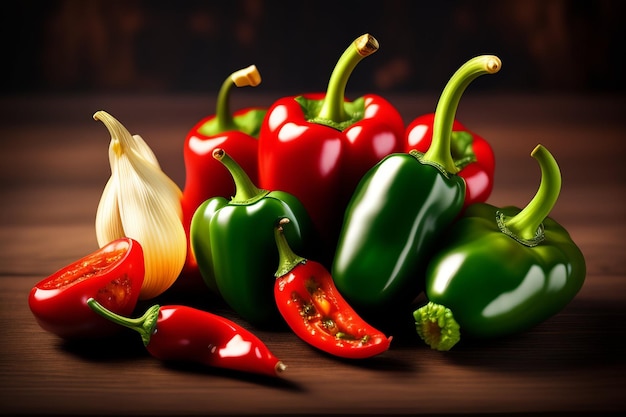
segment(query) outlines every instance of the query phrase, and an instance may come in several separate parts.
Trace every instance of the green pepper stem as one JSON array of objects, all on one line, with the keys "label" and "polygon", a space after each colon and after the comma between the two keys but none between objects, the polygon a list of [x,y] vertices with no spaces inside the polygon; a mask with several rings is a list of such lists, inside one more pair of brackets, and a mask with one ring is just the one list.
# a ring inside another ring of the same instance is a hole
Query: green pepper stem
[{"label": "green pepper stem", "polygon": [[218,95],[216,107],[216,115],[217,129],[215,133],[235,130],[239,130],[235,122],[232,114],[230,110],[230,92],[233,85],[238,87],[249,86],[255,86],[259,85],[261,81],[261,77],[255,64],[248,67],[237,71],[231,74],[223,83]]},{"label": "green pepper stem", "polygon": [[274,233],[279,256],[278,267],[274,277],[279,278],[288,273],[299,264],[306,262],[306,259],[295,254],[288,243],[284,234],[284,226],[291,221],[287,218],[281,218],[277,224]]},{"label": "green pepper stem", "polygon": [[541,171],[541,181],[537,192],[528,205],[513,217],[507,218],[503,221],[507,229],[514,235],[526,241],[531,241],[535,238],[542,223],[552,210],[558,199],[560,193],[562,181],[561,173],[558,165],[552,154],[543,146],[539,144],[531,151],[531,156],[538,161]]},{"label": "green pepper stem", "polygon": [[144,346],[147,346],[156,326],[160,309],[160,305],[154,305],[147,310],[144,315],[138,318],[128,318],[112,312],[104,307],[94,299],[90,297],[87,301],[88,306],[95,312],[105,318],[115,323],[137,331],[141,336]]},{"label": "green pepper stem", "polygon": [[459,68],[453,75],[445,87],[437,104],[433,125],[433,135],[431,145],[424,155],[423,160],[438,164],[449,173],[456,174],[459,170],[451,155],[451,140],[452,128],[459,102],[464,92],[472,81],[483,74],[493,74],[499,71],[501,67],[501,60],[495,55],[482,55],[471,59]]},{"label": "green pepper stem", "polygon": [[240,165],[227,154],[224,149],[220,148],[213,149],[212,156],[219,161],[227,168],[231,175],[235,185],[236,191],[230,202],[232,204],[236,204],[243,205],[250,204],[262,198],[270,192],[266,190],[260,189],[255,185],[247,174]]},{"label": "green pepper stem", "polygon": [[415,321],[416,331],[420,338],[433,349],[441,351],[447,351],[460,341],[460,327],[454,318],[452,311],[448,308],[442,305],[432,302],[428,302],[427,304],[414,311],[413,315]]},{"label": "green pepper stem", "polygon": [[372,36],[368,34],[364,34],[352,42],[339,59],[331,75],[324,100],[317,118],[331,120],[335,122],[342,122],[351,118],[347,114],[344,106],[345,90],[349,78],[358,63],[365,57],[370,55],[378,50],[379,44],[377,40]]}]

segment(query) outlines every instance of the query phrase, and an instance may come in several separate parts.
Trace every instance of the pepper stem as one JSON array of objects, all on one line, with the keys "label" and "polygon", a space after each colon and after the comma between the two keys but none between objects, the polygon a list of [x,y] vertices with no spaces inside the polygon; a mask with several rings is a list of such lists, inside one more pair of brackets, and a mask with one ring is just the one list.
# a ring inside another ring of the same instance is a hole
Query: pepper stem
[{"label": "pepper stem", "polygon": [[147,310],[144,315],[138,318],[128,318],[117,314],[107,309],[100,304],[93,298],[89,298],[87,301],[88,306],[95,312],[105,318],[115,323],[137,331],[141,336],[144,346],[147,346],[156,326],[160,309],[160,305],[154,305]]},{"label": "pepper stem", "polygon": [[541,181],[536,194],[526,207],[514,216],[509,218],[503,218],[502,223],[505,228],[504,232],[509,234],[522,243],[530,245],[538,243],[543,237],[542,223],[552,210],[558,199],[560,193],[562,181],[561,173],[558,164],[550,152],[543,146],[539,144],[531,151],[531,156],[538,161],[541,171]]},{"label": "pepper stem", "polygon": [[439,165],[449,173],[455,174],[460,170],[455,164],[451,154],[450,144],[453,124],[460,99],[466,89],[472,81],[481,75],[497,73],[501,67],[501,60],[495,55],[482,55],[469,60],[455,72],[445,87],[438,102],[433,123],[433,135],[431,145],[422,158],[425,162],[432,162]]},{"label": "pepper stem", "polygon": [[236,189],[235,195],[230,202],[231,204],[242,205],[250,204],[262,198],[267,195],[270,191],[260,189],[255,185],[247,174],[240,165],[227,154],[224,149],[220,148],[214,149],[212,154],[214,158],[222,163],[229,171],[234,181]]},{"label": "pepper stem", "polygon": [[344,106],[345,90],[349,78],[358,63],[365,57],[370,55],[378,50],[379,44],[377,40],[372,36],[368,34],[364,34],[352,42],[339,59],[330,77],[325,97],[317,118],[330,120],[339,123],[350,119],[350,115],[348,115]]},{"label": "pepper stem", "polygon": [[279,255],[278,268],[275,274],[275,278],[280,278],[288,273],[299,264],[306,262],[306,259],[295,254],[289,245],[284,234],[284,226],[290,223],[289,218],[281,218],[276,225],[274,233]]},{"label": "pepper stem", "polygon": [[444,306],[433,302],[429,302],[412,313],[415,320],[416,331],[422,340],[432,348],[441,351],[449,351],[460,339],[460,328],[453,315],[452,311]]},{"label": "pepper stem", "polygon": [[230,92],[233,85],[238,87],[251,86],[258,86],[261,82],[261,76],[254,64],[248,67],[237,71],[231,74],[223,83],[219,92],[216,107],[216,132],[223,132],[233,130],[238,130],[238,127],[234,120],[233,116],[230,110]]}]

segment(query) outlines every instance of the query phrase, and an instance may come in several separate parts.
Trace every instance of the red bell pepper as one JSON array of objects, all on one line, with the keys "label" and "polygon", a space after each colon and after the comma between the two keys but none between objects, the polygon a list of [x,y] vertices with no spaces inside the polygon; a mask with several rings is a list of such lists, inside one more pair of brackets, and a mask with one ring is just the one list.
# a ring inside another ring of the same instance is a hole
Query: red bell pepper
[{"label": "red bell pepper", "polygon": [[93,313],[87,305],[87,299],[94,298],[109,309],[120,314],[131,314],[136,305],[144,279],[144,261],[142,248],[138,242],[130,238],[123,238],[113,241],[99,249],[59,270],[35,285],[29,293],[29,306],[39,325],[45,330],[65,339],[98,338],[111,335],[120,329]]},{"label": "red bell pepper", "polygon": [[[434,129],[447,129],[450,125],[452,132],[450,138],[451,157],[457,170],[457,174],[465,180],[466,188],[464,207],[477,202],[485,202],[492,192],[495,172],[495,158],[493,150],[489,143],[482,137],[468,130],[458,120],[454,119],[459,102],[461,96],[469,84],[467,77],[463,76],[464,67],[461,67],[452,77],[444,89],[437,105],[435,113],[425,114],[410,122],[406,130],[404,152],[409,153],[412,149],[423,153],[430,149]],[[494,57],[491,73],[499,72],[501,66],[501,62]],[[435,120],[439,121],[439,126],[434,126]],[[439,115],[436,119],[435,114]]]},{"label": "red bell pepper", "polygon": [[388,350],[391,340],[378,330],[363,320],[345,300],[335,286],[332,276],[321,263],[308,260],[297,255],[292,251],[283,233],[285,225],[289,223],[289,218],[282,218],[274,231],[279,254],[279,262],[274,289],[275,300],[278,308],[285,321],[298,337],[312,346],[335,356],[354,359],[362,359],[378,355]]},{"label": "red bell pepper", "polygon": [[372,94],[367,94],[351,102],[345,99],[344,95],[347,82],[352,71],[363,58],[378,50],[378,41],[367,33],[354,41],[344,52],[331,75],[326,93],[306,94],[279,99],[270,108],[262,125],[259,141],[259,184],[261,188],[285,191],[297,197],[305,206],[325,246],[333,250],[344,210],[354,189],[363,175],[386,155],[403,150],[404,122],[398,111],[385,98]]},{"label": "red bell pepper", "polygon": [[[232,192],[232,181],[228,172],[213,158],[212,153],[215,148],[222,148],[234,157],[256,184],[258,167],[257,157],[258,149],[258,137],[261,123],[268,109],[256,107],[241,109],[231,114],[229,107],[230,92],[233,85],[240,86],[258,86],[262,79],[255,65],[235,72],[224,81],[217,98],[216,113],[201,120],[191,129],[186,138],[184,146],[184,160],[186,172],[186,179],[182,198],[183,222],[189,242],[189,229],[191,220],[196,209],[207,199],[218,196],[229,198]],[[188,246],[187,259],[184,274],[197,273],[197,265],[190,246]]]},{"label": "red bell pepper", "polygon": [[145,347],[152,356],[160,360],[198,363],[211,367],[276,376],[287,368],[285,364],[276,357],[258,337],[237,324],[223,317],[202,310],[180,305],[162,306],[154,305],[147,310],[142,317],[131,319],[111,312],[91,298],[87,303],[92,310],[115,323],[137,331],[141,336]]}]

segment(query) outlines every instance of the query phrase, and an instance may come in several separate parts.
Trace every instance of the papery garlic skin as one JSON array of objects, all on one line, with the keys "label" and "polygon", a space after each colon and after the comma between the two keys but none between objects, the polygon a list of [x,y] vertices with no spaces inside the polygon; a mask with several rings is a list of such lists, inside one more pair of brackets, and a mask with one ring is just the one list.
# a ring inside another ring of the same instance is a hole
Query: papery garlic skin
[{"label": "papery garlic skin", "polygon": [[182,224],[181,189],[162,171],[154,153],[139,135],[131,135],[121,123],[104,111],[98,111],[92,117],[103,122],[111,134],[111,141],[109,147],[109,160],[111,168],[111,176],[106,184],[97,209],[95,225],[98,244],[102,247],[111,241],[123,237],[130,237],[138,241],[143,248],[145,265],[145,276],[139,298],[143,300],[153,298],[161,294],[173,284],[180,274],[186,260],[187,244],[186,235]]}]

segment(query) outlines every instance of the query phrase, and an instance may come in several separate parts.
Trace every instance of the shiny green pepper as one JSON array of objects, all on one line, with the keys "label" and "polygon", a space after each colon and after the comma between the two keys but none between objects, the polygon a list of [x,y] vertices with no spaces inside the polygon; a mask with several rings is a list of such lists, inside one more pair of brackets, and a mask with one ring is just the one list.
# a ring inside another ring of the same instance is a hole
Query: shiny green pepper
[{"label": "shiny green pepper", "polygon": [[448,174],[437,165],[423,161],[423,155],[412,150],[412,154],[392,154],[384,159],[364,177],[347,209],[332,270],[337,288],[357,311],[368,318],[386,320],[385,315],[392,316],[396,315],[395,307],[407,306],[423,289],[422,275],[430,253],[430,249],[442,230],[454,220],[462,209],[465,193],[465,184],[461,177]]},{"label": "shiny green pepper", "polygon": [[561,186],[561,176],[557,163],[545,147],[538,145],[531,154],[539,163],[542,173],[541,183],[536,195],[523,210],[515,207],[498,208],[485,203],[471,204],[442,240],[445,246],[432,257],[427,269],[425,292],[429,302],[414,312],[417,334],[434,349],[446,351],[453,347],[462,335],[472,338],[493,338],[525,331],[556,314],[570,302],[582,287],[586,273],[585,257],[564,228],[548,216],[557,200]]},{"label": "shiny green pepper", "polygon": [[[358,312],[377,324],[386,327],[390,318],[410,311],[412,301],[423,291],[423,275],[434,244],[442,233],[463,210],[466,186],[451,155],[451,136],[455,113],[462,94],[472,80],[483,74],[494,74],[500,69],[501,63],[498,57],[487,55],[477,57],[464,64],[453,76],[443,92],[435,113],[432,142],[425,153],[415,152],[390,154],[367,172],[358,185],[347,208],[332,267],[332,272],[337,288]],[[409,319],[406,326],[411,327],[412,323]]]},{"label": "shiny green pepper", "polygon": [[275,249],[274,227],[279,218],[289,217],[294,225],[284,234],[288,242],[300,251],[307,252],[308,243],[313,242],[311,221],[305,209],[296,197],[286,192],[262,190],[256,187],[242,168],[221,147],[213,150],[213,157],[221,162],[231,172],[236,188],[235,196],[228,200],[222,197],[213,197],[202,203],[194,213],[191,223],[191,244],[201,275],[209,288],[220,295],[233,310],[253,325],[267,327],[283,321],[275,304],[273,292],[278,255]]}]

